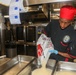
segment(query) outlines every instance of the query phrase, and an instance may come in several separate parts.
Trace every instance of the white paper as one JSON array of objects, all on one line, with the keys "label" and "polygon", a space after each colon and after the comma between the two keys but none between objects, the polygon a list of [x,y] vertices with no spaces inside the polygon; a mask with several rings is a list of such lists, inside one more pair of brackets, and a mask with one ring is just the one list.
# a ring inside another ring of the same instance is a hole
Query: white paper
[{"label": "white paper", "polygon": [[40,43],[41,48],[42,46],[43,51],[40,57],[38,57],[41,62],[44,60],[45,62],[46,60],[46,64],[49,58],[51,53],[50,54],[49,50],[54,50],[54,48],[53,44],[50,37],[49,39],[45,34],[41,34],[41,35],[38,40],[37,43],[37,47]]},{"label": "white paper", "polygon": [[10,23],[13,24],[21,24],[20,15],[21,12],[25,12],[25,10],[23,4],[23,0],[11,0],[11,1],[9,9],[9,15]]}]

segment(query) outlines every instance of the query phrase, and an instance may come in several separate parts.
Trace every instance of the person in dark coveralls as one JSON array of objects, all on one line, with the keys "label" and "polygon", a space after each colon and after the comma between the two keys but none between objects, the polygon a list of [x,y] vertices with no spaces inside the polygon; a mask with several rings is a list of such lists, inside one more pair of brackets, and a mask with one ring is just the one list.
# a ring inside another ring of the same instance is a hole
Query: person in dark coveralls
[{"label": "person in dark coveralls", "polygon": [[61,61],[67,61],[72,62],[75,58],[76,60],[76,30],[75,32],[73,25],[72,27],[72,23],[74,19],[74,17],[76,13],[76,8],[72,7],[74,6],[68,5],[64,5],[66,6],[62,6],[60,10],[60,19],[58,20],[52,20],[54,21],[50,20],[52,21],[44,28],[44,34],[46,34],[49,38],[50,36],[53,43],[54,47],[55,50],[51,50],[48,52],[51,52],[50,58]]}]

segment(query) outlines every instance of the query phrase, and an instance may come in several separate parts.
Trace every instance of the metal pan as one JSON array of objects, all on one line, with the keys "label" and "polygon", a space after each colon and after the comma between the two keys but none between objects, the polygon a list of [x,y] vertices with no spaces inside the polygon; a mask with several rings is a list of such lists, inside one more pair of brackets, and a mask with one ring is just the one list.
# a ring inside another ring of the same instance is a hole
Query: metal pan
[{"label": "metal pan", "polygon": [[[13,58],[10,61],[1,66],[0,66],[0,75],[18,75],[20,72],[22,72],[22,70],[24,70],[29,65],[33,63],[34,63],[36,58],[32,56],[26,56],[26,55],[19,55]],[[14,71],[14,72],[13,71]],[[12,72],[13,72],[13,73]],[[14,74],[13,74],[14,73]]]},{"label": "metal pan", "polygon": [[72,62],[59,61],[56,66],[57,66],[55,69],[54,74],[52,75],[61,75],[65,74],[72,75],[76,75],[76,63]]},{"label": "metal pan", "polygon": [[[49,59],[46,65],[46,68],[50,69],[50,71],[52,71],[50,75],[53,75],[53,71],[56,65],[57,61],[52,59]],[[30,75],[32,74],[32,71],[36,70],[34,69],[42,68],[37,66],[39,65],[33,65],[31,72],[31,74]]]}]

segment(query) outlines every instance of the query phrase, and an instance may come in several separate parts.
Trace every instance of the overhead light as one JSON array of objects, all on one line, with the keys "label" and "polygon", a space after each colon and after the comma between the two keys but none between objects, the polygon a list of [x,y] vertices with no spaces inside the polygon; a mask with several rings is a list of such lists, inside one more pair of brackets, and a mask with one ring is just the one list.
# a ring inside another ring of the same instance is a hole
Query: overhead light
[{"label": "overhead light", "polygon": [[56,9],[52,9],[55,11],[60,11],[60,9],[58,8]]},{"label": "overhead light", "polygon": [[4,18],[9,18],[9,15],[4,15]]}]

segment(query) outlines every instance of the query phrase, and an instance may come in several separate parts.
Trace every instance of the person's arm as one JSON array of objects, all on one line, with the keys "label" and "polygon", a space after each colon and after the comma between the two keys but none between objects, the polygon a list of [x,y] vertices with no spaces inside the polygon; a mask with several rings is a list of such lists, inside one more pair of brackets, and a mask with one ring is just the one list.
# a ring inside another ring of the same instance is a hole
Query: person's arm
[{"label": "person's arm", "polygon": [[64,57],[72,59],[72,57],[67,53],[60,52],[56,50],[50,50],[49,52],[56,54],[58,54]]},{"label": "person's arm", "polygon": [[58,54],[64,57],[66,57],[72,59],[68,53],[58,52]]}]

